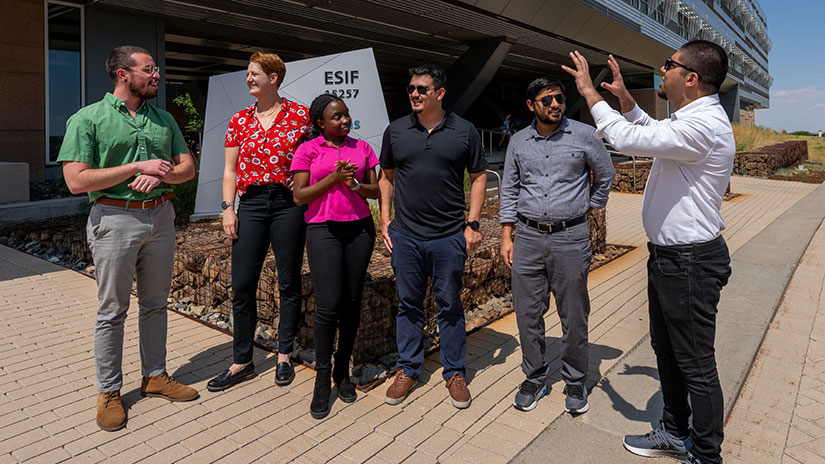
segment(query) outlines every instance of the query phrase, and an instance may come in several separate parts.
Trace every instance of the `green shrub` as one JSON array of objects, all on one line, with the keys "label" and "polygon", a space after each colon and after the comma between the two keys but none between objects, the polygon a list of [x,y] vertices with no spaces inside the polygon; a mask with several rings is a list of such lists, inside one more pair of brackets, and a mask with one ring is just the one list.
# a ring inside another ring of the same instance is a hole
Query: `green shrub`
[{"label": "green shrub", "polygon": [[198,182],[198,175],[196,171],[195,177],[187,182],[172,185],[173,192],[175,193],[175,197],[171,200],[175,209],[176,218],[176,222],[185,224],[189,222],[189,217],[194,213]]}]

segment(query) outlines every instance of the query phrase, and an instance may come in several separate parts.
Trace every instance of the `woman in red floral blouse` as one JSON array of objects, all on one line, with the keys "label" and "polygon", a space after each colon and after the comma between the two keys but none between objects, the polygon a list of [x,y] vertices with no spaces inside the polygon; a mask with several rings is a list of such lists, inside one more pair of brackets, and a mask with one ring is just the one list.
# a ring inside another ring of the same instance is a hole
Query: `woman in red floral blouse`
[{"label": "woman in red floral blouse", "polygon": [[[311,127],[307,107],[280,97],[278,90],[285,76],[285,65],[277,55],[256,52],[250,59],[245,80],[250,94],[258,100],[252,105],[234,114],[228,124],[225,141],[225,165],[223,183],[223,228],[232,239],[232,279],[234,327],[233,364],[223,373],[207,384],[209,391],[220,391],[256,375],[252,358],[252,348],[257,320],[256,294],[263,262],[271,243],[275,257],[280,293],[278,339],[278,359],[275,382],[279,385],[288,385],[295,376],[290,357],[298,331],[301,306],[301,274],[306,226],[303,215],[305,207],[296,205],[292,197],[290,168],[293,154]],[[237,193],[240,198],[236,213],[234,202]]]}]

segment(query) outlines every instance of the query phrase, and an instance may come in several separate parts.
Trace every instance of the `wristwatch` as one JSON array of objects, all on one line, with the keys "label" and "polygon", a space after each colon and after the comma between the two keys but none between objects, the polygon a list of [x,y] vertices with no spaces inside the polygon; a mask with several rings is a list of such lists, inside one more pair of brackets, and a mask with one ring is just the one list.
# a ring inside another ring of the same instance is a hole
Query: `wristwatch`
[{"label": "wristwatch", "polygon": [[480,225],[479,221],[470,221],[465,223],[465,228],[468,227],[469,227],[474,231],[478,231],[480,227]]},{"label": "wristwatch", "polygon": [[222,210],[226,210],[227,208],[235,206],[233,202],[229,202],[223,201],[221,203],[221,208]]},{"label": "wristwatch", "polygon": [[350,190],[355,191],[359,190],[360,189],[362,185],[357,179],[353,179],[353,180],[355,183],[356,184],[355,187],[350,187]]}]

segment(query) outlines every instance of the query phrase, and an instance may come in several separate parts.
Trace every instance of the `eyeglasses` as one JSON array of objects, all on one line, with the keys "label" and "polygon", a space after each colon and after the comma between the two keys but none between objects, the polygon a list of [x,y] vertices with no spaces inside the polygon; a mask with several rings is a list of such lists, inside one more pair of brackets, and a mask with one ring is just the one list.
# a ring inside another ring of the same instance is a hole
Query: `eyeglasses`
[{"label": "eyeglasses", "polygon": [[670,58],[667,58],[663,67],[666,72],[674,67],[680,67],[690,72],[695,72],[701,80],[701,74],[697,71],[690,67],[675,61]]},{"label": "eyeglasses", "polygon": [[160,68],[157,66],[144,66],[146,67],[138,68],[129,68],[132,69],[138,69],[143,72],[147,74],[152,75],[156,73],[160,74],[159,73]]},{"label": "eyeglasses", "polygon": [[562,105],[566,103],[566,98],[564,94],[557,94],[555,95],[547,95],[539,99],[533,101],[541,102],[543,106],[550,106],[554,99],[558,105]]},{"label": "eyeglasses", "polygon": [[[406,88],[407,94],[412,95],[416,90],[419,94],[420,95],[424,95],[428,93],[430,89],[430,87],[422,85],[414,86],[409,84]],[[431,89],[435,90],[435,87]]]}]

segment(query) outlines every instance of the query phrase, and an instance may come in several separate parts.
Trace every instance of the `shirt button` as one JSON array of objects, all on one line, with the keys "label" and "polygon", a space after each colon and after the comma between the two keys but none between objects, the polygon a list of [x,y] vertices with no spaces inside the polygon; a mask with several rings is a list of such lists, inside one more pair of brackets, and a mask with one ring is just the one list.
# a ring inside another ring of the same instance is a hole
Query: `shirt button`
[{"label": "shirt button", "polygon": [[141,131],[142,129],[143,128],[138,128],[138,131]]},{"label": "shirt button", "polygon": [[546,158],[549,158],[549,155],[547,155]]},{"label": "shirt button", "polygon": [[144,147],[142,146],[139,148],[142,150],[144,150]]},{"label": "shirt button", "polygon": [[547,197],[549,195],[545,194],[544,193],[544,197]]}]

